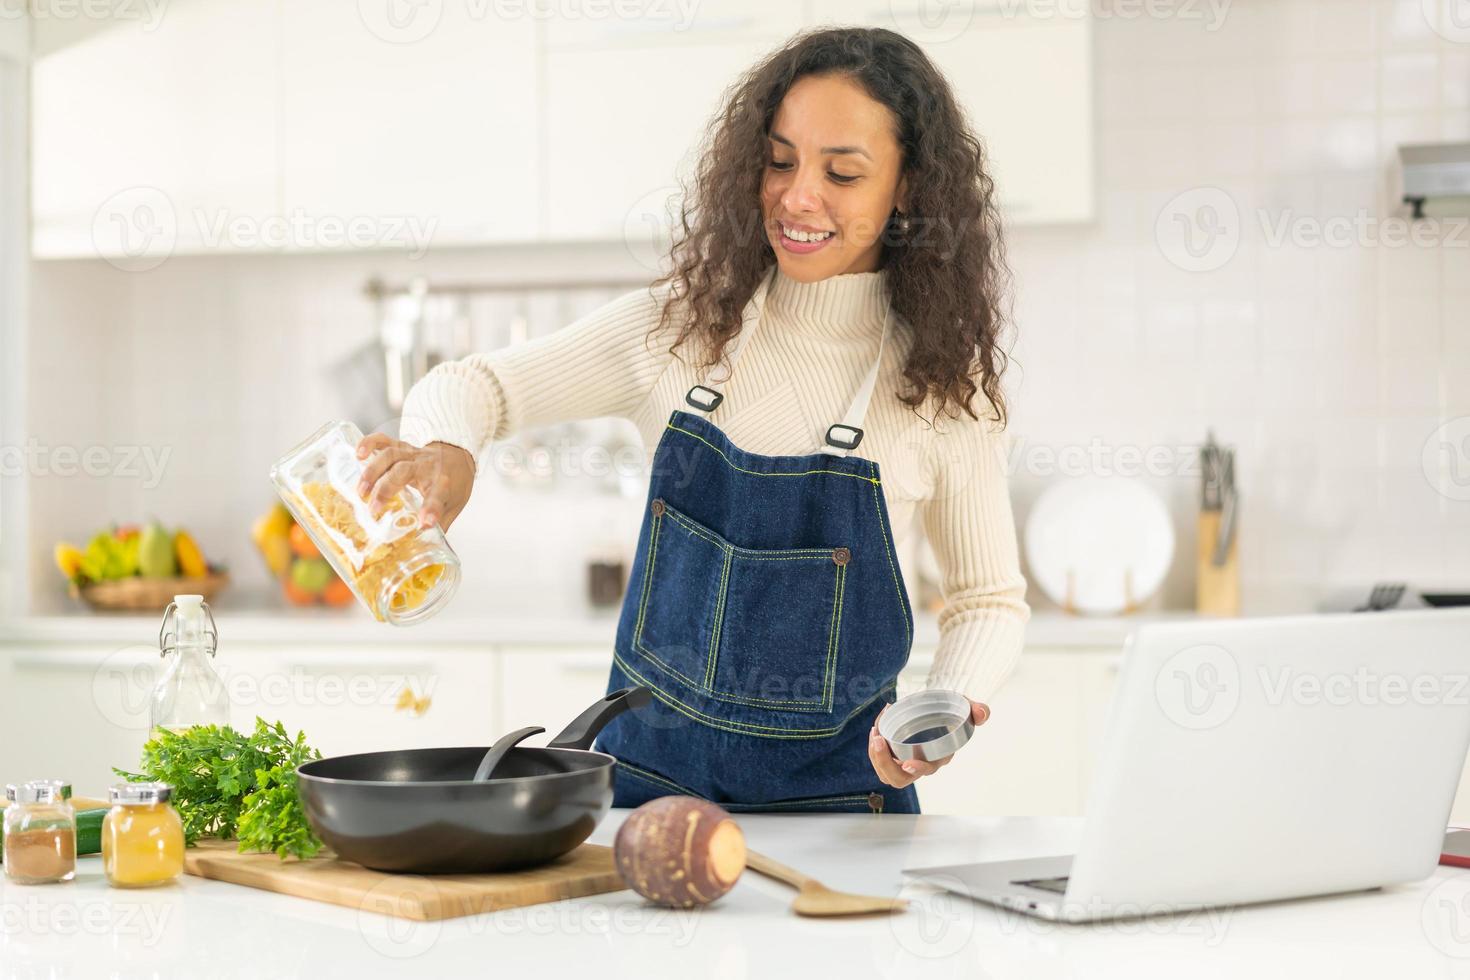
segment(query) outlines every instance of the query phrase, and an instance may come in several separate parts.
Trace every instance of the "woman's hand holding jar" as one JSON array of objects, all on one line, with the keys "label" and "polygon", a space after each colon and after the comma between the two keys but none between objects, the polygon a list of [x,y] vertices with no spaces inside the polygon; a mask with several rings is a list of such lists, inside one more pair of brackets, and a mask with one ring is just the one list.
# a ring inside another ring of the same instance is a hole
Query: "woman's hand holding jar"
[{"label": "woman's hand holding jar", "polygon": [[440,442],[417,447],[380,433],[366,435],[358,445],[357,456],[367,462],[357,490],[367,501],[375,514],[380,513],[397,492],[408,486],[415,488],[424,499],[419,515],[420,526],[437,526],[447,529],[467,504],[472,490],[475,473],[474,457],[463,448]]}]

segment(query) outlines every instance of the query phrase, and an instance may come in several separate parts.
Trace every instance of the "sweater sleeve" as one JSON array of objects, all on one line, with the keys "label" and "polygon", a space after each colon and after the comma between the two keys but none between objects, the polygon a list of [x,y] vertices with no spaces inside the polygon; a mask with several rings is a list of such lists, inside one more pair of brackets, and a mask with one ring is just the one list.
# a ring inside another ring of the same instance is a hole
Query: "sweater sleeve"
[{"label": "sweater sleeve", "polygon": [[490,445],[523,429],[577,419],[611,416],[629,417],[648,396],[673,355],[649,332],[658,322],[666,292],[643,289],[622,296],[556,332],[534,340],[436,366],[411,389],[404,401],[399,438],[418,446],[439,440],[471,451],[479,467]]},{"label": "sweater sleeve", "polygon": [[961,692],[974,700],[985,702],[993,696],[1013,670],[1020,656],[1029,609],[1024,597],[1026,585],[1020,569],[1014,521],[1008,493],[1004,435],[982,416],[979,421],[966,417],[941,421],[944,430],[935,434],[931,464],[934,468],[934,494],[921,504],[921,520],[941,571],[944,605],[939,615],[940,639],[927,685]]}]

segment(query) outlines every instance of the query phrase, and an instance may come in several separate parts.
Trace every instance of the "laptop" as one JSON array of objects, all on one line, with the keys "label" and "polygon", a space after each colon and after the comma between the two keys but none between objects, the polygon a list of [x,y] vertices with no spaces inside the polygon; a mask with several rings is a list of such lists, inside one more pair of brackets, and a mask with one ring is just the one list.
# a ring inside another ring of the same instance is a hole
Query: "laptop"
[{"label": "laptop", "polygon": [[904,870],[914,879],[1029,915],[1070,922],[1126,918],[1369,889],[1426,878],[1436,866],[1470,740],[1470,610],[1436,610],[1145,624],[1129,638],[1076,855]]}]

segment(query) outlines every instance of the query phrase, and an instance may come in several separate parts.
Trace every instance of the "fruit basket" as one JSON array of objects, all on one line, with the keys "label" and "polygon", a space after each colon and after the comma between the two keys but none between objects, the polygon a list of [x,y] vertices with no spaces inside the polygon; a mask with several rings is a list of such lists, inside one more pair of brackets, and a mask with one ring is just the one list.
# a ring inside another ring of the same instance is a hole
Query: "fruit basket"
[{"label": "fruit basket", "polygon": [[216,595],[230,583],[229,575],[212,573],[200,578],[177,577],[152,579],[137,577],[78,585],[74,582],[70,588],[71,595],[82,600],[93,608],[106,611],[157,611],[170,603],[177,594],[198,594],[203,596],[206,602],[213,602]]},{"label": "fruit basket", "polygon": [[284,597],[293,605],[302,606],[322,605],[340,607],[353,604],[355,598],[349,586],[338,577],[304,529],[298,524],[284,505],[277,503],[256,521],[252,529],[252,538],[272,574],[280,581]]},{"label": "fruit basket", "polygon": [[56,544],[54,556],[58,567],[69,581],[69,595],[95,609],[107,611],[156,611],[164,607],[178,594],[201,594],[210,602],[231,582],[224,568],[206,561],[196,541],[183,529],[170,532],[155,520],[144,527],[126,524],[97,532],[82,549],[65,542]]}]

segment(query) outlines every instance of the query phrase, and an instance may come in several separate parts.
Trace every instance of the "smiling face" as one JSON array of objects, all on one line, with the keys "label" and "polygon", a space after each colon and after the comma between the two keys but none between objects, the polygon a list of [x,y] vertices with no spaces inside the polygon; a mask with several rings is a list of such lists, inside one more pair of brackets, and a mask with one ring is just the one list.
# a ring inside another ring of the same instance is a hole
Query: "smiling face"
[{"label": "smiling face", "polygon": [[836,275],[878,270],[882,251],[881,236],[894,209],[904,210],[903,160],[892,113],[849,77],[839,75],[805,76],[790,87],[775,114],[769,134],[770,156],[762,186],[761,203],[766,232],[783,274],[797,281],[813,282]]}]

